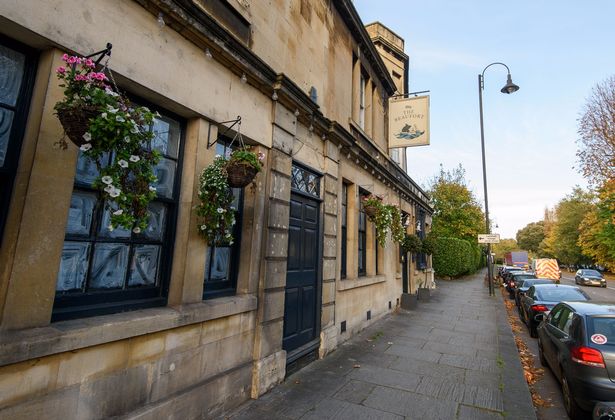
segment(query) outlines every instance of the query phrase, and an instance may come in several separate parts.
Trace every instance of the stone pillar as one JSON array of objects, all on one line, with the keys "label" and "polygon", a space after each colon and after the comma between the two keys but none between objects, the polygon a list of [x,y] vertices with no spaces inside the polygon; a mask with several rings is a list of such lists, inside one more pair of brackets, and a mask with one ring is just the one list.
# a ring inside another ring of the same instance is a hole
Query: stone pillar
[{"label": "stone pillar", "polygon": [[266,223],[263,234],[263,253],[264,262],[261,266],[258,290],[258,308],[253,357],[252,398],[257,398],[282,381],[285,377],[286,353],[282,348],[286,276],[288,248],[288,235],[290,200],[290,176],[292,164],[292,155],[293,142],[296,135],[296,118],[293,113],[276,102],[274,108],[273,137],[272,149],[268,152],[268,164],[269,170],[265,191],[267,203],[264,214]]},{"label": "stone pillar", "polygon": [[325,144],[324,206],[324,235],[323,258],[321,325],[319,357],[323,357],[337,347],[337,330],[335,324],[335,307],[336,279],[339,271],[337,262],[338,240],[338,212],[340,200],[338,200],[341,184],[338,173],[339,167],[339,149],[330,141],[326,139]]}]

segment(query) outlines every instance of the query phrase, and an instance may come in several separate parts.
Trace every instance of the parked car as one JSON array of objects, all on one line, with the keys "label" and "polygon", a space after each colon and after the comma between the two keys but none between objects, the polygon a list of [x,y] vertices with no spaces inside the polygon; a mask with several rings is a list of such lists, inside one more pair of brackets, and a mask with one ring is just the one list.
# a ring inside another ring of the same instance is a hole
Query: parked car
[{"label": "parked car", "polygon": [[507,280],[506,288],[509,293],[509,297],[514,300],[516,293],[517,289],[524,280],[529,279],[536,279],[536,276],[532,272],[520,271],[512,271],[508,277],[508,282]]},{"label": "parked car", "polygon": [[531,337],[537,337],[537,327],[540,321],[535,317],[539,314],[543,314],[550,311],[555,305],[562,301],[585,301],[590,300],[589,296],[577,286],[573,286],[556,284],[540,284],[531,286],[525,294],[520,300],[520,312],[521,318],[528,327],[529,331]]},{"label": "parked car", "polygon": [[524,280],[515,290],[515,297],[514,295],[516,305],[519,309],[520,305],[520,298],[528,291],[531,286],[538,284],[555,284],[551,279],[544,279],[530,278]]},{"label": "parked car", "polygon": [[506,265],[503,265],[499,267],[498,272],[498,277],[502,279],[504,278],[504,274],[509,270],[523,270],[519,267],[510,266]]},{"label": "parked car", "polygon": [[581,269],[576,272],[575,277],[575,284],[586,285],[599,286],[604,288],[608,287],[606,281],[600,272],[590,269]]},{"label": "parked car", "polygon": [[610,402],[601,402],[597,403],[593,410],[592,420],[615,420],[615,401]]},{"label": "parked car", "polygon": [[538,343],[540,360],[544,367],[548,365],[561,383],[565,407],[570,419],[585,418],[598,402],[615,401],[615,303],[566,302],[558,303],[538,327]]},{"label": "parked car", "polygon": [[502,274],[502,279],[505,285],[509,281],[509,277],[513,274],[512,273],[525,271],[522,268],[518,267],[506,267]]}]

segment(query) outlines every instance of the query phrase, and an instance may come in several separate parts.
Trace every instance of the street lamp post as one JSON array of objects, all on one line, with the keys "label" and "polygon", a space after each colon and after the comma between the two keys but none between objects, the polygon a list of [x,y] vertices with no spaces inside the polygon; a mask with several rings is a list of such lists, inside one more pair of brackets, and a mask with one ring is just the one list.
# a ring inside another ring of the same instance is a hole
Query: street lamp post
[{"label": "street lamp post", "polygon": [[[501,90],[502,93],[509,94],[513,93],[519,90],[519,86],[515,85],[512,81],[510,71],[506,64],[498,62],[494,62],[485,67],[482,73],[478,75],[479,104],[480,112],[480,127],[481,137],[482,159],[483,178],[484,188],[485,211],[486,223],[486,233],[490,235],[490,227],[488,201],[486,168],[485,149],[484,135],[483,114],[483,109],[482,92],[484,88],[484,72],[490,67],[494,65],[503,65],[507,70],[507,80],[506,84]],[[489,292],[490,296],[495,295],[493,281],[493,276],[491,258],[491,244],[487,243],[487,258],[488,278]]]}]

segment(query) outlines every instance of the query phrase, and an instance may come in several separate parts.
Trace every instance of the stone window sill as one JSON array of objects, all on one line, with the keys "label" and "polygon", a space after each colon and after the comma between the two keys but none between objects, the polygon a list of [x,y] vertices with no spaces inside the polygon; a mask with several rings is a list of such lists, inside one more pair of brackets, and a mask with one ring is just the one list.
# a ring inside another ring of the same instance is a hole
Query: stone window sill
[{"label": "stone window sill", "polygon": [[339,281],[337,287],[337,291],[342,291],[368,286],[374,284],[381,283],[386,281],[386,275],[376,275],[372,276],[355,278],[347,278]]},{"label": "stone window sill", "polygon": [[57,322],[45,327],[35,328],[13,331],[4,331],[0,333],[0,366],[97,345],[184,326],[255,310],[257,309],[257,298],[252,295],[238,295],[240,296],[223,297],[208,301],[185,305],[179,308],[161,307],[81,319]]}]

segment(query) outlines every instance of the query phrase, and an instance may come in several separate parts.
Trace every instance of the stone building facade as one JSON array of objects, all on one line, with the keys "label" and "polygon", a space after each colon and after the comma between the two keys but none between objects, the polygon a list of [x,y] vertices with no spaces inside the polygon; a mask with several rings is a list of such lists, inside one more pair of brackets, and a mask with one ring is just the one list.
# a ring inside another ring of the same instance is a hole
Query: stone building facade
[{"label": "stone building facade", "polygon": [[[429,273],[390,241],[383,247],[376,245],[374,229],[360,208],[361,194],[374,193],[401,207],[409,223],[408,231],[429,229],[431,210],[427,196],[390,156],[386,139],[388,98],[406,89],[408,79],[400,42],[404,83],[395,83],[390,57],[383,60],[350,0],[279,0],[268,2],[241,0],[111,0],[100,2],[20,0],[0,4],[0,418],[199,418],[214,417],[250,398],[256,398],[281,381],[296,361],[324,356],[361,329],[396,308],[402,292],[412,292]],[[122,91],[158,112],[155,146],[164,156],[156,169],[158,197],[150,207],[150,227],[141,234],[103,229],[109,216],[91,183],[97,172],[74,146],[64,151],[56,145],[63,133],[52,107],[63,96],[54,72],[64,53],[86,55],[103,48],[108,41],[114,46],[108,66]],[[219,154],[226,154],[239,126],[228,127],[240,115],[242,138],[267,157],[253,187],[235,191],[237,223],[235,244],[209,247],[197,233],[197,187],[200,172]]]}]

